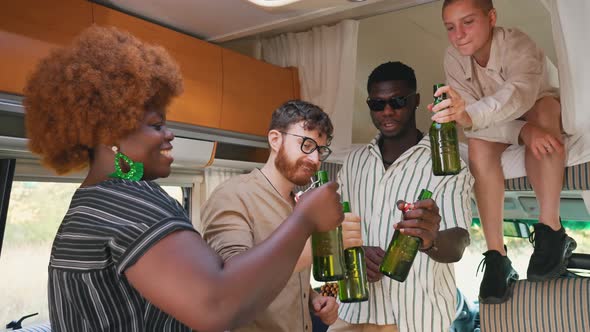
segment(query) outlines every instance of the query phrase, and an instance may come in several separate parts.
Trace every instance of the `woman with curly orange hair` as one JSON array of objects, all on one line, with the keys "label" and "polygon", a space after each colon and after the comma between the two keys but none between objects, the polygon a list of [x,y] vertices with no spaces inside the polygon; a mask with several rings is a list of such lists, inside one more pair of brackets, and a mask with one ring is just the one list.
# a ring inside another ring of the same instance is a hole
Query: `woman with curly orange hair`
[{"label": "woman with curly orange hair", "polygon": [[31,150],[41,155],[42,162],[60,174],[89,167],[88,175],[76,192],[54,240],[49,267],[49,304],[52,329],[56,331],[181,331],[189,330],[220,331],[248,322],[278,294],[289,278],[310,232],[333,229],[343,218],[335,184],[324,186],[305,195],[292,214],[267,241],[224,264],[193,228],[182,207],[151,180],[170,175],[172,159],[170,153],[174,136],[166,126],[166,105],[183,90],[179,68],[163,48],[145,44],[128,34],[112,28],[90,27],[69,47],[55,51],[40,63],[28,82],[25,92],[26,124]]}]

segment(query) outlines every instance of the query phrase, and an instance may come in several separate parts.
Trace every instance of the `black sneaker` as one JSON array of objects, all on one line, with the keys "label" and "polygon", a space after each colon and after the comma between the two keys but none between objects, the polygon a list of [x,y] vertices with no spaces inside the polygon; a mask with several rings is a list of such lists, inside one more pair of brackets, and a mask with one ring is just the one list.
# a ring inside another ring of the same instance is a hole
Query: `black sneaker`
[{"label": "black sneaker", "polygon": [[[485,267],[483,279],[480,286],[479,299],[480,303],[491,304],[498,304],[508,301],[512,296],[515,281],[517,281],[519,277],[516,271],[514,270],[508,257],[501,255],[497,250],[490,250],[482,254],[486,257],[479,263],[483,271]],[[478,265],[478,272],[480,268]]]},{"label": "black sneaker", "polygon": [[530,281],[543,281],[557,278],[561,275],[566,272],[568,261],[573,251],[577,245],[575,240],[567,235],[563,227],[556,231],[544,224],[538,223],[534,225],[534,230],[529,237],[529,241],[534,245],[534,250],[529,262],[527,273],[527,279]]}]

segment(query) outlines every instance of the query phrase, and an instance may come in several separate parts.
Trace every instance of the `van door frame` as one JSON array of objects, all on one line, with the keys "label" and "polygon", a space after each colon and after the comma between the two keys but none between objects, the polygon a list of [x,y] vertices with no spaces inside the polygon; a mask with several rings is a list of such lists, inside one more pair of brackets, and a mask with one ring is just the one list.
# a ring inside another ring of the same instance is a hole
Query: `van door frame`
[{"label": "van door frame", "polygon": [[14,177],[16,160],[14,159],[0,159],[0,257],[1,255],[2,247],[5,229],[7,220],[7,216],[11,190]]}]

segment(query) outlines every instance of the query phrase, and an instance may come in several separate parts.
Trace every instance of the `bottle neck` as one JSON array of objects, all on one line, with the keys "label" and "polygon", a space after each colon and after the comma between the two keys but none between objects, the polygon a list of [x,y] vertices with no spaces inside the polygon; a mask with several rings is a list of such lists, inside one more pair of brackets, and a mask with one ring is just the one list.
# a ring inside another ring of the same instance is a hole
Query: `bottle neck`
[{"label": "bottle neck", "polygon": [[439,96],[434,98],[434,100],[433,105],[435,106],[446,99],[448,99],[447,94],[445,93],[443,93]]}]

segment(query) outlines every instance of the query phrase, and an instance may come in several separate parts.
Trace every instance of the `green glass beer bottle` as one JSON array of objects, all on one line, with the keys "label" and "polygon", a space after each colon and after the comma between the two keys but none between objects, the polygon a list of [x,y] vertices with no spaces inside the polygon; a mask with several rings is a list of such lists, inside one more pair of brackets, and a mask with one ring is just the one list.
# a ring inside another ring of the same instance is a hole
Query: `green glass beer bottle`
[{"label": "green glass beer bottle", "polygon": [[[389,277],[400,282],[405,282],[416,255],[421,245],[421,238],[406,235],[396,230],[386,252],[380,267],[380,272]],[[420,193],[418,200],[424,200],[432,197],[432,193],[424,188]],[[411,209],[411,204],[409,204],[408,210],[404,209],[404,213]]]},{"label": "green glass beer bottle", "polygon": [[[345,272],[345,276],[343,280],[338,281],[339,299],[342,302],[346,303],[368,301],[368,283],[364,249],[361,247],[354,247],[344,250]],[[343,213],[351,212],[349,202],[343,202]]]},{"label": "green glass beer bottle", "polygon": [[[333,230],[326,232],[313,232],[311,238],[313,261],[313,275],[316,281],[333,281],[342,280],[345,274],[344,263],[344,257],[342,234],[342,227],[339,226]],[[328,182],[328,175],[326,171],[319,171],[315,174],[319,181],[319,186]]]},{"label": "green glass beer bottle", "polygon": [[[459,149],[459,145],[456,124],[454,121],[445,123],[439,123],[433,121],[429,130],[429,134],[431,146],[431,154],[433,174],[438,176],[459,174],[461,168]],[[434,105],[438,104],[448,97],[444,93],[440,96],[434,98]],[[435,84],[433,88],[434,92],[445,84]]]}]

